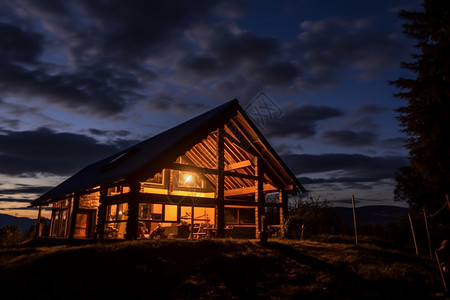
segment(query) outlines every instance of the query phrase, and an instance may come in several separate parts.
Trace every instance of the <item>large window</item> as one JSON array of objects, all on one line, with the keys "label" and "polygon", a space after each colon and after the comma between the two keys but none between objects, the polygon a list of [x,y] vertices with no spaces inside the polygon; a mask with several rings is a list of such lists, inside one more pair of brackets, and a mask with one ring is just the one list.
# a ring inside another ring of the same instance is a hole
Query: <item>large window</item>
[{"label": "large window", "polygon": [[107,196],[113,196],[122,194],[129,193],[130,189],[131,188],[127,185],[119,185],[112,187],[108,188],[107,192]]},{"label": "large window", "polygon": [[[194,223],[205,223],[213,225],[215,224],[215,208],[209,207],[194,207],[194,212],[193,219]],[[192,206],[181,206],[180,213],[180,221],[183,222],[189,223],[191,222],[192,214]]]},{"label": "large window", "polygon": [[69,198],[64,200],[53,203],[52,215],[51,232],[51,236],[58,237],[64,237],[67,235],[68,227],[68,221],[70,205],[71,202]]},{"label": "large window", "polygon": [[225,222],[226,224],[235,225],[255,225],[255,210],[252,208],[225,208]]},{"label": "large window", "polygon": [[104,233],[106,238],[125,238],[126,228],[126,223],[128,219],[128,203],[120,203],[118,204],[108,205],[107,210],[105,226]]},{"label": "large window", "polygon": [[139,220],[145,220],[162,221],[162,214],[163,206],[164,205],[160,204],[140,203],[139,208]]},{"label": "large window", "polygon": [[178,206],[176,205],[168,205],[166,204],[164,208],[164,220],[167,221],[178,221]]}]

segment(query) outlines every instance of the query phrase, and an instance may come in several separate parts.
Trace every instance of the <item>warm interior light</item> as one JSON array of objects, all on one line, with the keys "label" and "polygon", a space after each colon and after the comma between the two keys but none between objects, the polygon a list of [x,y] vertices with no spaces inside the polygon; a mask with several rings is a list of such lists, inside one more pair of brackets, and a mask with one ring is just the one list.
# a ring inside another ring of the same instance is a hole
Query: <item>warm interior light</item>
[{"label": "warm interior light", "polygon": [[187,183],[191,183],[193,180],[193,176],[191,174],[188,174],[184,175],[184,182]]}]

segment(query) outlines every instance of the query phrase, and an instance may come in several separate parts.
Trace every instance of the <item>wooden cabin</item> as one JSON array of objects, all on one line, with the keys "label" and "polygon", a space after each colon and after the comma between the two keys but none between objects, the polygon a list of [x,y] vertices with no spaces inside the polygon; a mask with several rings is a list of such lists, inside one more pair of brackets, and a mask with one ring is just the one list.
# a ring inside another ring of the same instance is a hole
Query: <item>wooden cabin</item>
[{"label": "wooden cabin", "polygon": [[[236,100],[232,100],[209,111],[118,153],[88,166],[32,202],[33,207],[52,206],[50,237],[62,239],[134,239],[167,237],[192,238],[206,236],[255,238],[266,232],[265,211],[268,206],[279,209],[279,224],[283,224],[288,212],[288,195],[306,191],[256,127]],[[276,203],[266,203],[266,197],[269,193],[277,199]]]}]

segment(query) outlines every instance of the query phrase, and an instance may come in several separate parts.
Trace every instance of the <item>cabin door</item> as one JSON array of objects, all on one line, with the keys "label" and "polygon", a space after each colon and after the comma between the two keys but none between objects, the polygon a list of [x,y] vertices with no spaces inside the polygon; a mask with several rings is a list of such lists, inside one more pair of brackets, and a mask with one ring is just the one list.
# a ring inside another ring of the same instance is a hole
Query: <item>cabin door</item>
[{"label": "cabin door", "polygon": [[96,210],[79,210],[76,216],[76,219],[74,235],[75,238],[88,238],[93,237],[95,224]]}]

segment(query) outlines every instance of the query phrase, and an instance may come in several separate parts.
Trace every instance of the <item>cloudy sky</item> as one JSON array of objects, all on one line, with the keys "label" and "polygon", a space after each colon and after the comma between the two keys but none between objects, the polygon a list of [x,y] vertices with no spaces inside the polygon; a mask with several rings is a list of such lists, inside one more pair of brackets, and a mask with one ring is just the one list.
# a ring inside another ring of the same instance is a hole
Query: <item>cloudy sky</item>
[{"label": "cloudy sky", "polygon": [[400,132],[394,109],[404,104],[391,96],[397,91],[387,83],[401,76],[413,76],[399,67],[401,61],[409,61],[414,42],[401,33],[402,20],[397,17],[399,9],[420,10],[420,2],[413,0],[374,0],[210,1],[121,1],[0,0],[0,212],[36,216],[36,212],[25,208],[29,202],[86,165],[237,97],[244,108],[249,108],[262,93],[271,100],[278,113],[260,127],[263,133],[308,190],[323,195],[337,205],[348,203],[354,193],[359,205],[393,204],[393,170],[408,163],[403,145],[404,135]]}]

